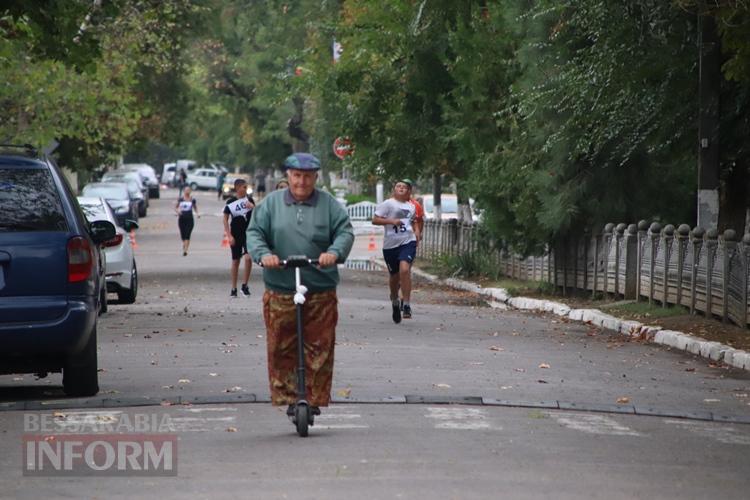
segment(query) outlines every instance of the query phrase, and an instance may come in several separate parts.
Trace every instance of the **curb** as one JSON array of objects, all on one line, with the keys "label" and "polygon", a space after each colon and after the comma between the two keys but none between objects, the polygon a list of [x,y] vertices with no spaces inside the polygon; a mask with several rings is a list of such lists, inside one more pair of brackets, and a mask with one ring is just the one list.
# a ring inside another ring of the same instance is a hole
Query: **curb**
[{"label": "curb", "polygon": [[[576,321],[602,327],[633,338],[663,345],[737,368],[750,371],[750,352],[677,331],[665,330],[657,326],[646,325],[637,321],[620,319],[596,309],[574,309],[564,303],[524,297],[511,297],[505,288],[485,288],[473,283],[453,278],[443,279],[413,267],[413,273],[430,281],[449,286],[458,289],[472,292],[487,298],[491,307],[503,309],[513,308],[518,310],[547,312]],[[373,262],[383,268],[384,264],[378,259]]]},{"label": "curb", "polygon": [[[556,411],[572,411],[656,417],[738,424],[750,424],[750,415],[733,415],[700,410],[694,411],[656,408],[645,406],[579,403],[554,400],[542,401],[504,400],[479,396],[411,395],[366,398],[331,398],[331,404],[392,405],[408,405],[412,406],[431,405],[483,406],[494,407],[521,408]],[[19,411],[47,411],[73,409],[82,410],[147,407],[168,407],[235,404],[271,404],[270,398],[248,393],[244,394],[204,396],[180,396],[165,399],[144,397],[94,398],[71,400],[0,402],[0,412]]]}]

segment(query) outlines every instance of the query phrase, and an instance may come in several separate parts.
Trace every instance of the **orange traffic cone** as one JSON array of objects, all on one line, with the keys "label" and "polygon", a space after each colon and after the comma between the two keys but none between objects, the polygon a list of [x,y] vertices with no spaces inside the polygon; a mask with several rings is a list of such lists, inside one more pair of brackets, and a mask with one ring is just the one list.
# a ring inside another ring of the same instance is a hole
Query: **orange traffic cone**
[{"label": "orange traffic cone", "polygon": [[225,248],[229,247],[229,243],[228,238],[226,234],[224,234],[223,239],[221,243],[221,247],[224,248]]},{"label": "orange traffic cone", "polygon": [[368,251],[375,251],[376,249],[376,245],[375,241],[374,236],[370,236],[368,246]]},{"label": "orange traffic cone", "polygon": [[134,250],[137,249],[138,249],[138,245],[136,239],[135,231],[131,229],[129,237],[130,236],[131,245]]}]

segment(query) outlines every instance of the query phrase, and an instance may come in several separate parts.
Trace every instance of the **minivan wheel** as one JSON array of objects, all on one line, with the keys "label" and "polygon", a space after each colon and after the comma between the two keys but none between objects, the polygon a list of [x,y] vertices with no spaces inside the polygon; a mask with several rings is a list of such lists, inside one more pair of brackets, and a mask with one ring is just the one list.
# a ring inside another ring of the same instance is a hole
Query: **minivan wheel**
[{"label": "minivan wheel", "polygon": [[130,285],[129,289],[121,289],[118,293],[118,298],[120,303],[127,304],[131,304],[135,302],[137,294],[138,288],[138,280],[137,267],[134,261],[131,273]]},{"label": "minivan wheel", "polygon": [[92,396],[97,394],[99,390],[98,381],[97,346],[97,331],[95,325],[87,343],[83,350],[78,354],[70,356],[65,362],[63,369],[63,389],[67,396],[77,397]]},{"label": "minivan wheel", "polygon": [[197,191],[198,187],[197,183],[194,182],[190,184],[190,187],[192,191]]}]

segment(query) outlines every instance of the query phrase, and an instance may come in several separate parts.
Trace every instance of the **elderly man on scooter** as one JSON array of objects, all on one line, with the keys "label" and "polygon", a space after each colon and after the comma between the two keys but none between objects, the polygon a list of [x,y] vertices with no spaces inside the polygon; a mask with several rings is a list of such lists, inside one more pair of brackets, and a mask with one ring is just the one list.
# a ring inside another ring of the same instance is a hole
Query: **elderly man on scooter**
[{"label": "elderly man on scooter", "polygon": [[347,212],[333,196],[315,188],[320,162],[314,155],[296,152],[284,161],[289,183],[289,188],[273,191],[255,208],[247,232],[247,247],[254,261],[262,263],[266,290],[263,297],[263,312],[267,333],[268,368],[272,405],[288,405],[287,414],[293,417],[296,398],[296,371],[297,361],[295,304],[293,300],[295,289],[295,275],[293,271],[281,268],[281,261],[293,255],[303,255],[319,261],[319,265],[302,268],[302,283],[309,289],[303,310],[304,339],[305,344],[306,397],[313,415],[320,414],[319,408],[329,405],[333,371],[335,332],[338,317],[336,288],[340,280],[336,264],[345,261],[352,247],[354,239],[352,225]]}]

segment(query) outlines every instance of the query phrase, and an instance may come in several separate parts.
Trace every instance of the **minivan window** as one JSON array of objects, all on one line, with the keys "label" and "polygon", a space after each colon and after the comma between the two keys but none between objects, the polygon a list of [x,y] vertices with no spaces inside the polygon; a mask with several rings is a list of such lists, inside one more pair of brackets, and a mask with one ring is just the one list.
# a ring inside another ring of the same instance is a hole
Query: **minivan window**
[{"label": "minivan window", "polygon": [[43,231],[68,231],[68,225],[63,213],[60,197],[51,174],[47,169],[39,168],[13,168],[0,166],[0,232]]}]

